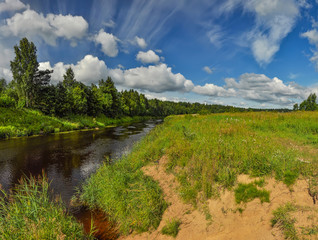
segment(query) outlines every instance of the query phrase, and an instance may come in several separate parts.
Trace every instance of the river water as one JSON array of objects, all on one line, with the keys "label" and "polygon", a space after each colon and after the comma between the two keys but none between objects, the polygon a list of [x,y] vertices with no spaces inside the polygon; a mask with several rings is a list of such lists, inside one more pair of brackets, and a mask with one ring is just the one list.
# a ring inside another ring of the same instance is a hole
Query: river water
[{"label": "river water", "polygon": [[22,176],[37,176],[44,171],[51,182],[51,187],[55,194],[60,194],[67,206],[71,198],[76,191],[76,187],[79,187],[88,176],[96,170],[105,159],[105,157],[109,157],[114,161],[130,151],[134,143],[138,141],[162,120],[152,120],[148,121],[99,130],[78,131],[67,133],[55,134],[43,136],[20,138],[0,141],[0,183],[5,190],[12,188]]}]

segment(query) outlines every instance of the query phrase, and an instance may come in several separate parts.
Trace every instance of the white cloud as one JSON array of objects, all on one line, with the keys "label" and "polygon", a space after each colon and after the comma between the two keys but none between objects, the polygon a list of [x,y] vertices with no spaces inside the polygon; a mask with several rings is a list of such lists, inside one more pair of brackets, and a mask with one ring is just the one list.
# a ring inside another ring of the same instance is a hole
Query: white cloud
[{"label": "white cloud", "polygon": [[63,76],[65,73],[67,68],[72,67],[73,71],[74,71],[75,77],[78,81],[82,82],[88,85],[92,83],[97,83],[101,79],[107,77],[107,67],[104,61],[98,59],[98,58],[91,55],[87,55],[76,64],[65,64],[61,62],[56,63],[52,68],[50,62],[41,62],[39,68],[40,70],[51,69],[53,70],[53,74],[51,76],[52,82],[56,83],[59,81],[63,81]]},{"label": "white cloud", "polygon": [[41,38],[47,43],[54,46],[56,45],[56,39],[60,37],[70,40],[73,42],[77,39],[81,39],[86,35],[88,28],[88,24],[84,18],[80,16],[47,14],[47,16],[29,9],[28,9],[21,13],[16,13],[13,17],[6,19],[6,24],[0,28],[0,32],[5,36],[11,36],[22,37],[26,36],[30,38],[37,37]]},{"label": "white cloud", "polygon": [[143,49],[147,47],[147,43],[146,42],[143,38],[139,38],[137,35],[135,38],[135,42],[139,47]]},{"label": "white cloud", "polygon": [[103,53],[110,57],[116,57],[118,54],[118,48],[117,43],[118,39],[112,34],[106,33],[102,28],[97,35],[94,36],[94,40],[97,44],[101,44]]},{"label": "white cloud", "polygon": [[0,78],[3,78],[8,82],[12,80],[12,73],[10,69],[6,68],[0,67]]},{"label": "white cloud", "polygon": [[211,29],[207,32],[207,35],[209,40],[215,47],[219,48],[221,47],[224,40],[225,33],[223,32],[222,28],[218,25],[213,25]]},{"label": "white cloud", "polygon": [[213,73],[212,69],[210,67],[206,66],[204,66],[203,69],[206,73],[211,74]]},{"label": "white cloud", "polygon": [[25,4],[18,0],[5,0],[5,1],[0,3],[0,14],[1,12],[10,11],[18,11],[24,9],[28,8],[27,7]]},{"label": "white cloud", "polygon": [[114,28],[116,24],[113,20],[110,19],[108,22],[103,22],[103,25],[110,28]]},{"label": "white cloud", "polygon": [[150,63],[158,63],[160,60],[160,58],[154,51],[150,50],[146,52],[139,51],[136,57],[137,60],[147,64]]},{"label": "white cloud", "polygon": [[212,96],[223,97],[227,96],[231,96],[235,95],[235,91],[232,89],[226,89],[223,87],[218,86],[213,84],[208,84],[208,83],[203,86],[195,86],[192,91],[196,93],[201,95]]},{"label": "white cloud", "polygon": [[300,86],[294,83],[290,83],[286,84],[283,81],[276,77],[272,78],[272,79],[263,74],[246,73],[246,74],[241,75],[239,81],[232,78],[225,79],[226,84],[225,88],[230,89],[234,89],[236,92],[236,96],[238,96],[248,100],[252,100],[261,103],[265,102],[279,105],[287,107],[294,103],[294,99],[302,99],[306,98],[309,94],[309,89]]},{"label": "white cloud", "polygon": [[271,62],[274,56],[279,50],[281,41],[291,32],[299,15],[299,5],[293,0],[264,0],[260,1],[250,0],[242,2],[246,11],[251,12],[255,14],[256,21],[254,29],[248,33],[248,39],[251,43],[252,51],[255,58],[258,63],[262,65],[267,64]]},{"label": "white cloud", "polygon": [[193,85],[192,81],[186,79],[182,74],[178,73],[176,74],[172,73],[172,69],[165,64],[159,64],[159,65],[144,67],[140,67],[124,70],[116,69],[110,70],[110,75],[114,80],[117,83],[125,87],[139,89],[157,93],[168,91],[174,91],[187,92],[193,89]]},{"label": "white cloud", "polygon": [[318,70],[318,34],[316,22],[315,22],[312,24],[314,28],[313,29],[308,31],[301,34],[301,36],[308,39],[311,44],[315,46],[315,49],[313,50],[313,54],[310,59],[310,61],[314,64],[315,64],[316,69]]}]

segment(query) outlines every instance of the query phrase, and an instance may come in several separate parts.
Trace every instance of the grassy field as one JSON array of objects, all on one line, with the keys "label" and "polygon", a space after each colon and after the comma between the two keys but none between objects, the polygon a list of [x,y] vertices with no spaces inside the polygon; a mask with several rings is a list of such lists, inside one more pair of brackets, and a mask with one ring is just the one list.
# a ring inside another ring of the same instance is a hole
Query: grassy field
[{"label": "grassy field", "polygon": [[22,180],[10,194],[3,193],[0,199],[0,239],[14,240],[35,239],[33,240],[42,239],[94,239],[89,236],[85,236],[82,227],[75,219],[66,213],[66,209],[60,200],[51,200],[49,189],[49,184],[46,178]]},{"label": "grassy field", "polygon": [[166,118],[163,124],[158,126],[140,142],[136,145],[133,151],[125,158],[111,165],[105,164],[85,183],[81,195],[81,201],[93,208],[98,207],[105,210],[118,223],[123,234],[128,234],[131,230],[142,231],[157,227],[166,204],[160,196],[160,189],[157,184],[143,174],[140,168],[165,156],[169,159],[166,169],[175,175],[180,185],[179,193],[183,200],[195,206],[199,203],[218,195],[221,188],[234,189],[237,202],[246,202],[258,196],[264,202],[269,202],[269,193],[257,188],[263,185],[262,180],[248,185],[237,185],[237,176],[241,174],[247,174],[254,177],[273,177],[291,187],[296,180],[303,177],[314,179],[318,172],[317,150],[318,142],[318,112],[269,113],[265,112],[257,113],[228,113],[202,116],[198,115],[172,116]]},{"label": "grassy field", "polygon": [[144,117],[123,117],[118,119],[114,119],[104,116],[94,117],[78,115],[71,115],[64,118],[63,119],[54,117],[47,116],[40,112],[41,111],[26,109],[4,108],[0,108],[0,139],[3,139],[15,137],[29,136],[41,134],[45,134],[62,132],[82,129],[85,128],[99,128],[106,127],[112,125],[116,125],[128,122],[137,122],[146,118]]}]

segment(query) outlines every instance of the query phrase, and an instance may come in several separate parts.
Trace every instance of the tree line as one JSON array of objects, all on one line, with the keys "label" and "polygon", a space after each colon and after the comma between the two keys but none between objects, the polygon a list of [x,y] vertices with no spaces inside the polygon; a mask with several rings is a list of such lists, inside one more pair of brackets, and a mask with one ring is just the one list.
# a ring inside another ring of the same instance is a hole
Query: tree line
[{"label": "tree line", "polygon": [[[198,113],[202,114],[226,112],[261,111],[261,109],[248,109],[229,106],[182,102],[163,101],[156,99],[147,99],[145,95],[133,90],[118,91],[114,83],[110,77],[98,81],[98,84],[92,84],[88,86],[77,80],[72,68],[68,68],[63,76],[63,79],[55,85],[51,83],[51,78],[52,70],[39,70],[39,64],[37,60],[37,50],[35,45],[26,38],[20,40],[19,45],[14,46],[15,56],[14,60],[10,62],[13,79],[9,84],[4,79],[0,79],[0,107],[5,107],[28,108],[40,110],[45,114],[63,117],[72,114],[95,116],[102,114],[114,118],[125,116],[151,116],[160,117],[175,114],[193,114]],[[279,111],[289,111],[286,109],[279,109]]]}]

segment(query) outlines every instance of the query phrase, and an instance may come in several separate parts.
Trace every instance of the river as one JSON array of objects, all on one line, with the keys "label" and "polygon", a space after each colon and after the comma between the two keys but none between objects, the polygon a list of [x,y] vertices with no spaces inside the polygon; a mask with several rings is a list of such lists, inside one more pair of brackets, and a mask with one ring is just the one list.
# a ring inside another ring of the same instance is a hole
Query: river
[{"label": "river", "polygon": [[46,173],[55,194],[61,195],[63,201],[68,205],[71,198],[76,191],[76,188],[80,186],[87,177],[96,170],[105,159],[105,157],[109,157],[114,161],[130,151],[134,143],[138,141],[162,120],[150,120],[148,121],[98,130],[76,131],[68,133],[53,134],[44,136],[28,137],[5,140],[0,140],[0,183],[5,190],[12,188],[22,176],[37,176],[42,173],[42,169]]}]

